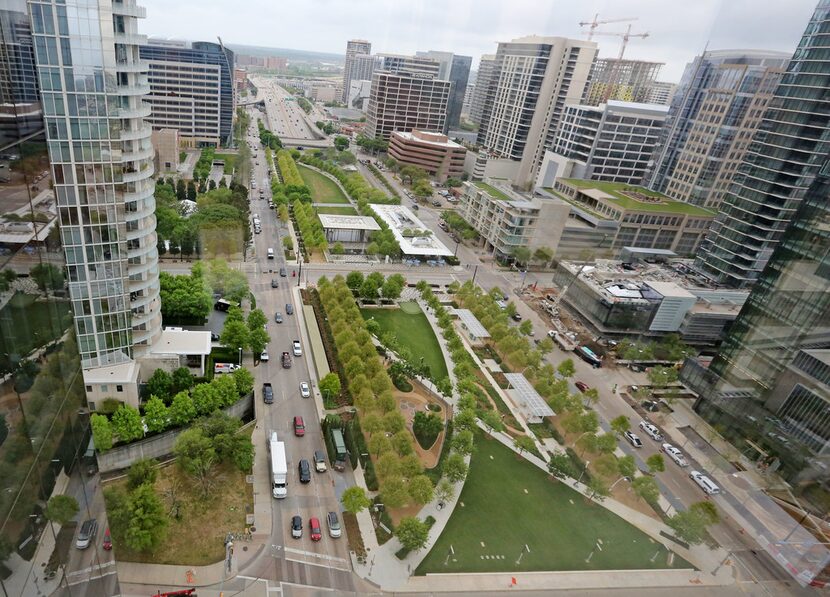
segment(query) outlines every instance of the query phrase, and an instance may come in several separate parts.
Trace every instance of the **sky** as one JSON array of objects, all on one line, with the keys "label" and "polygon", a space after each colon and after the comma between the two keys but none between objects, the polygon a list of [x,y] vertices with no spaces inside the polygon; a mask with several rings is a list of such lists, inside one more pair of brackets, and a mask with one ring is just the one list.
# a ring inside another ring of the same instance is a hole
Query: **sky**
[{"label": "sky", "polygon": [[[138,0],[147,10],[147,18],[140,23],[140,31],[146,35],[210,41],[220,36],[225,43],[285,48],[343,54],[347,39],[368,39],[375,53],[411,54],[418,50],[448,51],[472,56],[475,65],[482,54],[494,53],[498,42],[532,34],[586,39],[578,22],[591,21],[598,12],[600,21],[636,17],[637,21],[603,24],[595,31],[624,32],[631,23],[631,34],[648,33],[648,38],[632,38],[627,45],[625,57],[665,62],[659,79],[677,83],[686,64],[708,45],[709,50],[743,48],[775,50],[793,53],[818,0],[390,0],[236,0]],[[622,40],[615,36],[596,36],[600,57],[617,57]]]}]

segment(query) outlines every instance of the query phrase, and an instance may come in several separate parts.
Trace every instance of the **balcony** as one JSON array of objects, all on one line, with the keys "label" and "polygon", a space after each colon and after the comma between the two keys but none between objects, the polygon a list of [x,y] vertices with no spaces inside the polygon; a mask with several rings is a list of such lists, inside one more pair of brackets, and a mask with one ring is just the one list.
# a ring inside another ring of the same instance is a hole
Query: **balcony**
[{"label": "balcony", "polygon": [[149,178],[154,174],[154,166],[150,163],[146,163],[143,169],[136,171],[127,171],[122,174],[122,182],[134,182]]},{"label": "balcony", "polygon": [[143,103],[139,108],[121,108],[117,110],[115,116],[121,118],[127,119],[138,118],[146,118],[150,116],[151,112],[151,106]]},{"label": "balcony", "polygon": [[138,18],[146,18],[146,8],[136,4],[134,0],[115,0],[112,4],[112,10],[113,14]]},{"label": "balcony", "polygon": [[149,62],[144,60],[135,60],[137,61],[123,62],[116,62],[116,71],[120,72],[137,73],[145,73],[149,71]]},{"label": "balcony", "polygon": [[146,148],[142,148],[134,151],[122,150],[122,156],[121,163],[125,162],[152,159],[154,156],[154,151],[152,147]]},{"label": "balcony", "polygon": [[147,36],[142,34],[122,32],[114,32],[114,39],[115,43],[129,45],[134,45],[138,46],[147,44]]},{"label": "balcony", "polygon": [[152,133],[152,128],[148,126],[138,128],[137,130],[127,130],[121,131],[119,138],[123,141],[139,140],[146,139],[150,138]]},{"label": "balcony", "polygon": [[119,85],[117,88],[117,94],[123,96],[142,96],[150,94],[150,88],[149,84],[133,84],[131,85]]}]

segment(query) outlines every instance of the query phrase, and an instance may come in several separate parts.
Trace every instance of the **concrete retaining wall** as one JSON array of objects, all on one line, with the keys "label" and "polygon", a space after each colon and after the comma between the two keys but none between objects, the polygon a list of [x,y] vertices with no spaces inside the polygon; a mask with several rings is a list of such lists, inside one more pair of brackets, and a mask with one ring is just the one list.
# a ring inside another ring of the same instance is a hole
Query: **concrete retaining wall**
[{"label": "concrete retaining wall", "polygon": [[[187,428],[182,428],[161,433],[158,435],[123,446],[116,447],[104,453],[97,453],[98,468],[101,473],[112,472],[127,468],[136,461],[145,458],[160,458],[172,454],[178,435]],[[232,417],[241,418],[247,413],[253,410],[254,393],[253,392],[222,411]]]}]

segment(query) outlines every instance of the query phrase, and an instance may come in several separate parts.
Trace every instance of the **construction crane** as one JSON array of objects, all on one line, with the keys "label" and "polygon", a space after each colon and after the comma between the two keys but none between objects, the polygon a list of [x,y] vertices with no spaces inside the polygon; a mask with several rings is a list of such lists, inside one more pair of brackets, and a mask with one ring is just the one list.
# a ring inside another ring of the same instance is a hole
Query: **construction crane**
[{"label": "construction crane", "polygon": [[622,18],[598,21],[599,13],[596,13],[592,21],[588,22],[580,22],[579,25],[583,27],[588,26],[587,39],[589,41],[591,40],[595,29],[600,25],[621,22],[635,21],[639,18]]},{"label": "construction crane", "polygon": [[650,36],[649,32],[637,33],[631,33],[631,25],[628,25],[626,32],[623,33],[619,32],[593,32],[594,35],[614,36],[622,38],[622,43],[618,57],[618,59],[622,59],[628,42],[632,37],[646,38]]}]

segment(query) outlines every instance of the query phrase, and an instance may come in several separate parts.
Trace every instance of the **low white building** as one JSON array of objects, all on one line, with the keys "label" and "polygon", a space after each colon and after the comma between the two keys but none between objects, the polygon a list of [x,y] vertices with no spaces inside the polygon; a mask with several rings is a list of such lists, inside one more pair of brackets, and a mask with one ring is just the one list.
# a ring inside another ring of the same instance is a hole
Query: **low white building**
[{"label": "low white building", "polygon": [[165,328],[162,332],[160,339],[153,346],[148,354],[140,359],[141,373],[142,379],[148,379],[157,368],[161,368],[171,373],[181,367],[187,367],[195,375],[204,377],[206,360],[211,351],[211,337],[209,331],[198,331],[184,330],[180,328]]},{"label": "low white building", "polygon": [[444,257],[452,256],[453,254],[434,234],[408,207],[401,205],[371,204],[370,206],[378,216],[387,224],[400,246],[404,259],[417,260],[437,261]]},{"label": "low white building", "polygon": [[84,368],[82,371],[87,399],[90,411],[96,411],[104,400],[109,398],[117,400],[125,404],[138,408],[139,404],[138,379],[139,373],[139,364],[135,361],[131,360],[124,363],[101,367]]},{"label": "low white building", "polygon": [[318,214],[326,239],[329,244],[338,243],[358,243],[363,244],[367,243],[372,232],[378,231],[381,229],[379,225],[372,217],[351,215]]}]

